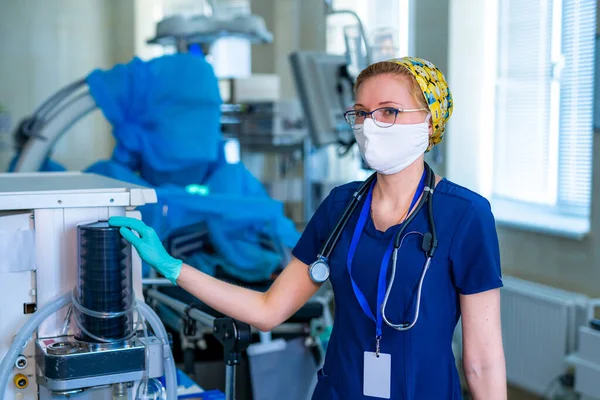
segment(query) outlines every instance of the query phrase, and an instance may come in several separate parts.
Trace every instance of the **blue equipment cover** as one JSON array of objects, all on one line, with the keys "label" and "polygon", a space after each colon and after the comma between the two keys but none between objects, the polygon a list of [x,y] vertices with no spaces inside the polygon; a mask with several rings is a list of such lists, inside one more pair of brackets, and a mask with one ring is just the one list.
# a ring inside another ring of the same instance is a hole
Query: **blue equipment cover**
[{"label": "blue equipment cover", "polygon": [[116,145],[112,159],[135,170],[140,169],[142,162],[157,171],[181,170],[200,161],[211,162],[217,159],[220,136],[220,106],[222,102],[217,79],[211,66],[203,57],[189,54],[174,54],[146,61],[135,58],[128,64],[119,64],[108,70],[94,70],[86,79],[90,93],[108,121],[112,124]]},{"label": "blue equipment cover", "polygon": [[[291,220],[285,217],[282,204],[270,198],[263,186],[241,163],[230,164],[225,160],[224,142],[220,130],[220,97],[217,80],[211,66],[201,57],[188,54],[177,54],[143,62],[136,58],[128,65],[119,65],[108,71],[95,70],[88,77],[90,92],[109,121],[113,124],[116,147],[111,160],[97,162],[88,168],[87,172],[93,172],[136,184],[156,188],[158,203],[140,207],[144,222],[153,227],[163,241],[182,228],[203,222],[208,228],[208,236],[216,252],[211,253],[197,252],[184,261],[214,276],[217,265],[226,273],[244,281],[252,282],[268,280],[276,269],[281,266],[283,255],[278,251],[266,249],[261,243],[265,236],[284,247],[293,248],[300,236]],[[199,185],[204,189],[200,192],[189,189]],[[144,275],[150,271],[145,265]]]}]

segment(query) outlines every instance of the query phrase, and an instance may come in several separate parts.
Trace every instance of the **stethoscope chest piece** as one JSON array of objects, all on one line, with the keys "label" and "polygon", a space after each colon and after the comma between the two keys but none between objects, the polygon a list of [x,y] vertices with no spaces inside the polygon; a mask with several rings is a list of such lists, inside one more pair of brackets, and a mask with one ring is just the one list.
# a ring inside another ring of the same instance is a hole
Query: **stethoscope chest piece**
[{"label": "stethoscope chest piece", "polygon": [[325,282],[329,278],[330,272],[330,268],[326,260],[320,257],[309,266],[309,275],[312,281],[318,284]]}]

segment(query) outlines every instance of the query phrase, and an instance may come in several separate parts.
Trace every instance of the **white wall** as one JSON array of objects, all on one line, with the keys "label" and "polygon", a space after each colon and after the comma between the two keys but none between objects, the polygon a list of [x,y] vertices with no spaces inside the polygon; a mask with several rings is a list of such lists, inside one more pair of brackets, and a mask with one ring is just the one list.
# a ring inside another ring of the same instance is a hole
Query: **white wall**
[{"label": "white wall", "polygon": [[129,57],[133,54],[142,59],[146,60],[160,56],[165,53],[162,47],[155,45],[148,45],[147,40],[156,36],[156,24],[165,16],[165,4],[168,0],[119,0],[124,3],[133,3],[132,18],[128,21],[123,21],[123,25],[132,27],[133,51],[129,51]]},{"label": "white wall", "polygon": [[448,58],[448,39],[449,20],[448,16],[449,10],[449,1],[431,0],[410,0],[410,12],[411,16],[410,20],[411,32],[412,37],[410,41],[409,50],[414,56],[424,58],[432,62],[443,72],[447,72]]},{"label": "white wall", "polygon": [[[432,62],[443,72],[447,80],[450,80],[448,74],[448,64],[449,4],[448,0],[410,0],[409,5],[409,55],[422,58]],[[446,138],[435,147],[432,152],[428,153],[426,160],[439,175],[446,175],[446,161],[447,145]]]},{"label": "white wall", "polygon": [[491,0],[474,2],[469,0],[452,0],[449,8],[448,63],[447,80],[453,96],[454,102],[453,114],[449,121],[444,141],[446,146],[446,174],[458,183],[484,194],[489,193],[489,183],[492,177],[491,171],[480,167],[493,156],[492,141],[494,90],[493,85],[495,73],[494,47],[496,27],[494,23],[494,10],[497,1]]},{"label": "white wall", "polygon": [[[160,49],[146,44],[146,40],[155,35],[155,21],[161,17],[162,0],[0,0],[0,102],[9,109],[14,126],[50,96],[67,84],[84,77],[96,68],[107,69],[118,63],[128,63],[134,54],[146,60],[160,54]],[[98,110],[68,131],[56,147],[52,158],[69,168],[77,171],[88,166],[96,160],[110,157],[114,144],[110,126]],[[4,171],[13,153],[0,150],[0,171]]]},{"label": "white wall", "polygon": [[[0,16],[0,101],[8,107],[15,125],[49,96],[65,85],[84,77],[94,68],[109,68],[113,63],[112,44],[120,39],[113,36],[111,5],[116,2],[101,0],[22,0],[16,1],[6,0],[2,2]],[[109,156],[113,145],[108,125],[98,112],[76,125],[58,145],[54,157],[71,169],[82,169],[98,158]],[[0,164],[7,165],[7,153],[1,155]]]},{"label": "white wall", "polygon": [[289,61],[289,53],[298,50],[306,50],[325,51],[325,10],[323,0],[251,0],[251,6],[252,13],[262,16],[265,20],[267,29],[273,33],[274,39],[273,44],[261,44],[252,46],[252,73],[262,73],[277,74],[281,80],[281,98],[288,98],[295,97],[295,86]]}]

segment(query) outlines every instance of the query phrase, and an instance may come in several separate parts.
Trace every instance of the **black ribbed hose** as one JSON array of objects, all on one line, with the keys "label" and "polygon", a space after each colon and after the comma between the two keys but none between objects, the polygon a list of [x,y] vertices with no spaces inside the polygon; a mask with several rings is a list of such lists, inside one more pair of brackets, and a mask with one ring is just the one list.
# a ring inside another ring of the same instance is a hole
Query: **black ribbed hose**
[{"label": "black ribbed hose", "polygon": [[[98,312],[122,312],[128,310],[131,305],[132,298],[131,277],[131,269],[127,262],[127,256],[126,252],[127,244],[120,234],[118,227],[112,227],[106,222],[101,222],[78,226],[79,244],[79,270],[78,299],[80,304],[87,309]],[[107,341],[112,341],[124,338],[130,335],[132,328],[131,314],[127,314],[113,318],[100,318],[82,313],[80,317],[80,323],[90,334]],[[85,332],[80,332],[75,336],[79,340],[92,343],[101,341],[89,336]]]}]

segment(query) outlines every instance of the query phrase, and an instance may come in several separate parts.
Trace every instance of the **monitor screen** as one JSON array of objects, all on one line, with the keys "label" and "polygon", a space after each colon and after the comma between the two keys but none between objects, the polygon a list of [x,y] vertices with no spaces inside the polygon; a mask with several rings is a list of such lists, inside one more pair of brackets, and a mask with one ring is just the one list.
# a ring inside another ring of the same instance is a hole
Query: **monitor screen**
[{"label": "monitor screen", "polygon": [[353,136],[351,131],[344,118],[344,112],[352,106],[354,98],[353,93],[353,82],[347,72],[347,60],[345,56],[316,52],[302,51],[291,53],[290,58],[297,93],[300,99],[308,128],[314,146],[319,147],[347,140],[348,136]]}]

